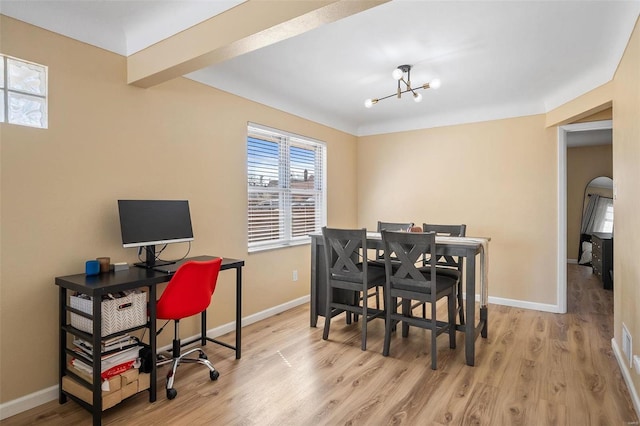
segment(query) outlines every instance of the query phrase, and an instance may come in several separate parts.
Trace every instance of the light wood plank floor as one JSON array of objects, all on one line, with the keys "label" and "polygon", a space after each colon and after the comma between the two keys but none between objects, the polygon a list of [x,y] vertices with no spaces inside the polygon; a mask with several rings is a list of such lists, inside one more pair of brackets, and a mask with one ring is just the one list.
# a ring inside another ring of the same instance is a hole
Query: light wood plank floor
[{"label": "light wood plank floor", "polygon": [[[245,328],[243,336],[243,359],[235,360],[230,350],[207,344],[206,352],[222,374],[217,382],[210,382],[207,370],[195,365],[184,365],[178,371],[176,385],[178,397],[171,401],[166,399],[164,389],[158,390],[158,401],[149,405],[147,392],[136,395],[103,414],[103,425],[172,425],[195,424],[220,425],[377,425],[396,424],[419,425],[616,425],[637,424],[638,420],[611,348],[613,297],[592,275],[590,268],[568,265],[569,314],[561,315],[494,305],[489,306],[489,338],[476,341],[476,367],[464,365],[464,336],[459,333],[457,350],[449,350],[447,335],[439,336],[437,372],[430,369],[429,332],[412,328],[409,339],[393,336],[390,357],[382,357],[383,321],[377,320],[370,324],[367,352],[360,351],[359,325],[345,325],[342,316],[333,321],[329,341],[322,341],[322,328],[309,328],[309,306],[299,307]],[[91,422],[91,415],[72,401],[62,405],[53,401],[3,421],[2,425],[85,425]],[[164,367],[159,375],[159,387],[164,385]]]}]

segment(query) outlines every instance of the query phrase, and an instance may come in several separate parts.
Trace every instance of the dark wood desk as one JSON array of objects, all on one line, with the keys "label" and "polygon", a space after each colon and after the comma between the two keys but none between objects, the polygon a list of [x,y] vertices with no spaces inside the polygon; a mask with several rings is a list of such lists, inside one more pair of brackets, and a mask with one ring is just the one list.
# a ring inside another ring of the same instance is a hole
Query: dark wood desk
[{"label": "dark wood desk", "polygon": [[[101,336],[101,306],[102,296],[111,293],[148,287],[149,301],[148,305],[149,322],[132,330],[148,327],[149,331],[149,348],[153,354],[157,353],[156,330],[156,286],[169,281],[173,275],[153,270],[135,267],[123,271],[104,273],[92,276],[84,274],[56,277],[55,284],[59,286],[59,322],[60,326],[59,345],[59,403],[65,403],[68,396],[85,408],[93,413],[93,425],[101,425],[102,402],[100,362],[100,351],[93,351],[93,383],[91,387],[93,394],[93,404],[88,404],[73,395],[62,390],[62,377],[70,373],[67,370],[67,355],[72,356],[67,349],[67,334],[71,334],[91,342],[94,348],[100,348],[102,339],[108,336]],[[200,339],[203,345],[208,340],[235,350],[237,359],[241,358],[242,280],[241,270],[244,265],[244,260],[224,258],[220,270],[236,269],[236,339],[235,346],[206,337],[206,310],[202,314]],[[89,315],[68,306],[68,290],[92,296],[92,307],[94,315]],[[93,320],[92,333],[86,333],[71,326],[67,315],[71,312]],[[151,365],[149,396],[150,403],[156,401],[157,383],[157,373],[155,364]],[[181,261],[213,259],[213,256],[199,256]]]},{"label": "dark wood desk", "polygon": [[[482,277],[480,288],[480,318],[478,324],[474,323],[476,308],[475,302],[476,288],[476,256],[480,255],[481,274],[487,275],[487,254],[485,248],[489,242],[489,238],[462,237],[438,237],[436,239],[436,253],[440,255],[460,256],[463,261],[466,279],[465,324],[457,324],[457,330],[465,332],[465,352],[467,365],[473,366],[475,362],[475,341],[479,335],[486,339],[487,333],[488,311],[487,307],[488,303],[487,277]],[[324,316],[324,308],[326,297],[326,290],[324,284],[326,280],[324,245],[322,234],[311,234],[312,241],[311,250],[311,257],[310,326],[316,327],[318,316]],[[367,244],[369,249],[383,249],[381,234],[367,232]]]}]

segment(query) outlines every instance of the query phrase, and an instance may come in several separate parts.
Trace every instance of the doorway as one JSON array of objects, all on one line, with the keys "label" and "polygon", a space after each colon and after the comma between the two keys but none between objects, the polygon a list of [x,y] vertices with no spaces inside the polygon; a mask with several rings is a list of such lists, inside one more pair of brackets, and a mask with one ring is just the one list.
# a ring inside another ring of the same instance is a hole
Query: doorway
[{"label": "doorway", "polygon": [[570,145],[570,140],[571,136],[585,136],[584,140],[588,140],[589,132],[592,132],[612,129],[612,120],[604,120],[591,122],[564,125],[558,127],[558,198],[557,202],[558,206],[558,237],[557,248],[558,252],[557,275],[557,313],[567,313],[567,192],[567,150]]}]

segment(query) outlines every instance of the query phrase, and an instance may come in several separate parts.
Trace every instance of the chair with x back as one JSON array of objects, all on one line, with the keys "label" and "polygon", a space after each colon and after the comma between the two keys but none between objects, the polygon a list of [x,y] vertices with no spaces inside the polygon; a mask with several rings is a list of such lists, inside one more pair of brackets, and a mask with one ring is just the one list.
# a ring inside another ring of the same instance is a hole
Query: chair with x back
[{"label": "chair with x back", "polygon": [[[431,368],[435,370],[437,366],[437,335],[448,331],[449,336],[449,345],[452,349],[456,347],[456,330],[455,317],[457,280],[447,276],[439,276],[436,268],[435,247],[435,233],[431,232],[422,233],[414,232],[395,232],[383,231],[382,236],[385,253],[385,267],[386,273],[385,296],[386,318],[383,356],[389,356],[391,335],[398,322],[402,322],[407,326],[415,326],[431,330]],[[412,300],[431,304],[431,316],[427,318],[414,316],[411,307]],[[436,302],[447,296],[448,322],[438,321],[436,313]],[[398,259],[399,264],[394,266],[391,260],[392,255]],[[421,267],[422,258],[427,258],[427,267]],[[397,312],[400,307],[402,312]]]},{"label": "chair with x back", "polygon": [[[327,340],[329,335],[331,318],[342,312],[350,312],[362,316],[361,349],[366,351],[367,324],[371,319],[384,317],[384,311],[378,308],[369,308],[367,295],[370,289],[384,285],[384,270],[377,268],[369,268],[367,260],[366,239],[366,229],[337,229],[324,227],[322,230],[324,242],[326,271],[326,292],[325,321],[323,339]],[[339,296],[340,290],[347,291],[353,297],[345,298]]]},{"label": "chair with x back", "polygon": [[[401,222],[386,222],[378,221],[377,226],[377,233],[379,233],[383,230],[394,231],[410,232],[414,227],[414,223],[412,222],[405,223]],[[384,250],[376,249],[375,252],[375,259],[369,261],[369,266],[379,268],[384,268]],[[376,307],[379,308],[380,304],[380,293],[378,288],[376,288],[374,293],[369,294],[369,298],[375,296],[376,303]]]},{"label": "chair with x back", "polygon": [[[440,275],[446,275],[458,279],[457,302],[457,308],[461,325],[465,324],[463,297],[463,283],[462,279],[463,261],[461,257],[444,255],[436,257],[436,266]],[[462,237],[466,235],[466,224],[456,225],[448,225],[428,224],[424,223],[423,228],[424,232],[435,232],[437,236]]]}]

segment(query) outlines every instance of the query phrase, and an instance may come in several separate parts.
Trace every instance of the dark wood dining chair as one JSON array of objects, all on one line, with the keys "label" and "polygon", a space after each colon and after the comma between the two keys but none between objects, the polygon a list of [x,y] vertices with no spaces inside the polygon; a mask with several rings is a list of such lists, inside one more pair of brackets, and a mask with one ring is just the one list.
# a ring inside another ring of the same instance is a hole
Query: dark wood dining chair
[{"label": "dark wood dining chair", "polygon": [[[436,258],[436,265],[439,275],[446,275],[454,278],[458,280],[457,299],[457,309],[461,325],[465,324],[464,310],[462,273],[463,267],[463,259],[456,256],[447,256],[443,255]],[[440,236],[463,237],[466,235],[466,224],[456,225],[451,225],[431,224],[423,223],[423,232],[434,232]]]},{"label": "dark wood dining chair", "polygon": [[[361,349],[366,351],[367,323],[374,318],[384,318],[384,310],[378,308],[369,308],[368,303],[370,289],[384,286],[385,281],[384,270],[379,268],[369,268],[367,255],[366,234],[366,229],[339,229],[323,227],[322,231],[324,242],[326,265],[326,292],[325,319],[323,339],[327,340],[329,335],[331,318],[342,312],[352,313],[363,318],[362,323]],[[350,292],[352,297],[344,297],[344,291]],[[340,290],[344,290],[340,297]]]},{"label": "dark wood dining chair", "polygon": [[[431,330],[431,368],[435,370],[437,366],[437,336],[445,332],[449,333],[449,345],[452,349],[456,347],[456,298],[457,280],[448,276],[439,276],[436,269],[435,244],[435,233],[399,232],[381,231],[385,253],[385,261],[386,281],[384,291],[385,296],[386,318],[383,356],[389,356],[391,335],[398,322],[403,322],[403,326],[414,326]],[[429,318],[414,316],[411,307],[412,300],[431,304],[431,314]],[[438,321],[436,313],[436,302],[447,296],[448,322]],[[391,260],[392,255],[398,259],[399,265],[394,266]],[[426,259],[426,266],[420,266],[422,257]]]},{"label": "dark wood dining chair", "polygon": [[[414,226],[414,222],[386,222],[378,221],[377,226],[377,231],[379,234],[382,230],[395,231],[410,232]],[[369,265],[372,267],[379,268],[384,270],[384,250],[377,250],[375,252],[375,258],[369,261]],[[369,294],[368,297],[375,297],[376,307],[380,308],[380,293],[377,287],[374,292]]]}]

